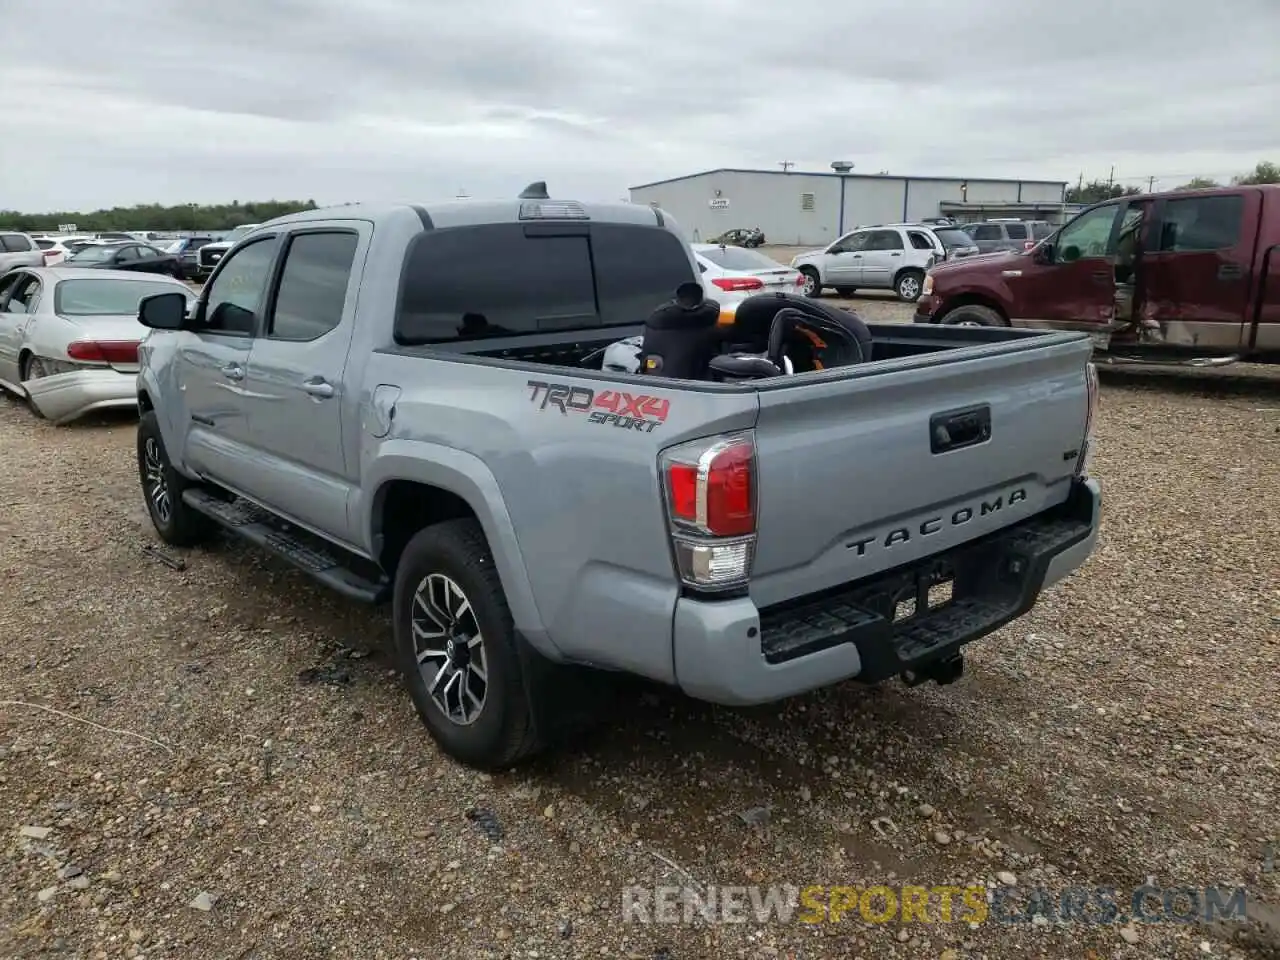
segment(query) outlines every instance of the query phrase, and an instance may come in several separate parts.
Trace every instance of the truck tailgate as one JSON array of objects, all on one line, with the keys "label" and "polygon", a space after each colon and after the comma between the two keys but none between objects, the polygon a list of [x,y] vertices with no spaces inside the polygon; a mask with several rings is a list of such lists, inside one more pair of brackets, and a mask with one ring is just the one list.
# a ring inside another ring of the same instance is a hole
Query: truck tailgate
[{"label": "truck tailgate", "polygon": [[1067,499],[1085,429],[1088,406],[1086,366],[1092,346],[1087,339],[1050,336],[1034,344],[1023,341],[969,348],[853,373],[849,376],[760,390],[756,437],[758,460],[758,540],[749,593],[757,606],[764,607],[855,580],[935,554],[1027,518]]}]

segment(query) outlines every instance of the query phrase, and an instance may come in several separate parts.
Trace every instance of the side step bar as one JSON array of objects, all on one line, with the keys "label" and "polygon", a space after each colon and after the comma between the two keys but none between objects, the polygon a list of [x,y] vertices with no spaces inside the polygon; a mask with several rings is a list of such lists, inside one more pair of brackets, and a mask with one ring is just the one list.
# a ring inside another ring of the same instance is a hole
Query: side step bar
[{"label": "side step bar", "polygon": [[290,526],[272,514],[243,499],[227,501],[201,489],[189,489],[183,492],[183,502],[215,521],[226,530],[274,554],[338,592],[358,601],[375,604],[389,600],[391,592],[391,582],[385,577],[373,580],[351,569],[336,555],[342,551],[318,537]]}]

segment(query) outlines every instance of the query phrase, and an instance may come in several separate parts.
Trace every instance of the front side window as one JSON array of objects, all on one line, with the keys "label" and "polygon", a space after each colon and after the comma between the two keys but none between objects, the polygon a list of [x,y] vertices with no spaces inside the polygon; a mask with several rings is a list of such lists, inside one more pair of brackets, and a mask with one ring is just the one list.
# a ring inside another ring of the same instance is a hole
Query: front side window
[{"label": "front side window", "polygon": [[349,232],[302,233],[292,238],[288,246],[272,313],[269,334],[272,338],[296,341],[311,341],[336,328],[342,319],[359,236]]},{"label": "front side window", "polygon": [[1117,204],[1108,204],[1085,212],[1063,228],[1057,244],[1058,258],[1064,261],[1070,261],[1086,257],[1101,257],[1106,255],[1107,247],[1119,208]]},{"label": "front side window", "polygon": [[828,253],[833,254],[859,252],[866,250],[870,234],[865,232],[850,234],[839,240],[828,249]]},{"label": "front side window", "polygon": [[217,274],[210,283],[204,310],[204,331],[244,336],[253,334],[259,308],[269,280],[277,241],[272,237],[250,243],[225,260]]}]

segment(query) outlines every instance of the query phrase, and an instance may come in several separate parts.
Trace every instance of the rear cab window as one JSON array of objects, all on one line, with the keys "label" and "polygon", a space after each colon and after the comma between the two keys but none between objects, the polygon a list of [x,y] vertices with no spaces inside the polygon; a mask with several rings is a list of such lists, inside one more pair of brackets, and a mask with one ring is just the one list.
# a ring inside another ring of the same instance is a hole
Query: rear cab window
[{"label": "rear cab window", "polygon": [[407,251],[394,333],[397,343],[426,344],[530,334],[560,330],[582,330],[642,323],[652,310],[672,297],[678,284],[698,279],[681,239],[662,228],[625,224],[593,223],[559,233],[534,229],[524,222],[435,230],[422,233]]}]

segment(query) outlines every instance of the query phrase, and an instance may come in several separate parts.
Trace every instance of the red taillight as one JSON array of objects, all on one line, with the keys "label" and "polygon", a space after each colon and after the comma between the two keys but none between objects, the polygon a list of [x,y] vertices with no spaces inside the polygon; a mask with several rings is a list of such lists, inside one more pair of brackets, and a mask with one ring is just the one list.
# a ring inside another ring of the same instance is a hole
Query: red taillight
[{"label": "red taillight", "polygon": [[800,274],[796,277],[795,284],[798,287],[803,287],[805,282],[805,278],[803,274]]},{"label": "red taillight", "polygon": [[1029,250],[1033,249],[1036,244],[1036,241],[1028,240],[1030,241],[1024,241],[1024,250]]},{"label": "red taillight", "polygon": [[75,341],[67,345],[67,354],[70,359],[81,362],[117,365],[137,364],[139,341]]},{"label": "red taillight", "polygon": [[45,265],[48,265],[51,261],[56,259],[59,255],[58,251],[50,250],[44,250],[42,254]]},{"label": "red taillight", "polygon": [[684,584],[698,589],[723,590],[746,585],[755,549],[755,488],[756,466],[754,443],[750,435],[735,435],[688,442],[664,451],[659,462],[664,483],[671,539],[677,570]]},{"label": "red taillight", "polygon": [[763,281],[754,277],[722,277],[713,279],[712,283],[718,288],[727,292],[737,292],[763,289],[764,285]]}]

